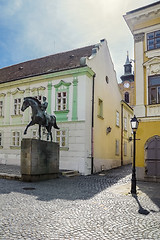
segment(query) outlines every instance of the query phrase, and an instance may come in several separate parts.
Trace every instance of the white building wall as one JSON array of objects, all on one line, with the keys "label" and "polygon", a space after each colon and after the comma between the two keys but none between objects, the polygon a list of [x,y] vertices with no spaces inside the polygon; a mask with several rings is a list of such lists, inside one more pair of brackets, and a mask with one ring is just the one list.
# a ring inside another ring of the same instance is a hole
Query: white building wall
[{"label": "white building wall", "polygon": [[86,87],[86,83],[87,77],[85,76],[79,76],[78,79],[78,101],[77,105],[78,109],[77,108],[78,112],[78,120],[80,120],[85,121],[86,119],[86,113],[85,115],[86,107],[86,102],[87,104],[86,95],[87,91]]},{"label": "white building wall", "polygon": [[[62,122],[57,122],[57,124],[60,128],[60,130],[67,129],[68,141],[68,148],[64,149],[60,149],[60,170],[76,170],[85,175],[91,173],[91,115],[92,110],[91,107],[92,101],[91,103],[92,97],[92,78],[87,77],[86,74],[76,77],[78,78],[77,93],[77,109],[78,121],[72,121],[72,115],[73,93],[73,78],[71,77],[55,80],[52,81],[52,97],[51,112],[53,113],[55,109],[55,98],[56,94],[54,86],[62,80],[67,83],[72,83],[69,87],[69,106],[68,121]],[[55,130],[53,130],[53,134],[55,137]]]},{"label": "white building wall", "polygon": [[144,79],[143,62],[144,64],[143,55],[143,35],[145,34],[142,34],[141,39],[141,41],[136,41],[135,39],[135,56],[136,60],[135,65],[135,72],[136,86],[135,84],[136,92],[136,106],[134,108],[135,115],[138,117],[144,117],[145,115],[144,97]]}]

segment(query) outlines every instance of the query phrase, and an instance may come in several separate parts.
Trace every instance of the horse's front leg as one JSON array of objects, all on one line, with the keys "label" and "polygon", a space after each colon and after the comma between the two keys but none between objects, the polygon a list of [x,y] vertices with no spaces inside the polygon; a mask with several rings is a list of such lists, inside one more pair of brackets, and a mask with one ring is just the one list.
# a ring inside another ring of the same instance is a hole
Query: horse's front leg
[{"label": "horse's front leg", "polygon": [[47,128],[46,126],[47,132],[47,141],[49,140],[49,136],[50,134],[51,141],[52,143],[52,134],[51,130],[52,126],[48,126]]},{"label": "horse's front leg", "polygon": [[41,138],[41,125],[39,123],[39,141]]},{"label": "horse's front leg", "polygon": [[27,133],[28,128],[33,125],[33,124],[32,120],[26,127],[25,132],[24,130],[24,135],[28,134]]}]

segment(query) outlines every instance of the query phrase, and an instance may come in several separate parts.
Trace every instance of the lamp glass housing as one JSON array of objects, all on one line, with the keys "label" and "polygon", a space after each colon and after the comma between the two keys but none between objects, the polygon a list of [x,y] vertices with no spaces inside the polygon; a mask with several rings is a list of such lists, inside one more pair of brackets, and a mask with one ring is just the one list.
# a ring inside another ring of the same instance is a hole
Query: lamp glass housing
[{"label": "lamp glass housing", "polygon": [[139,122],[138,121],[135,115],[134,116],[133,118],[132,118],[130,122],[131,122],[131,127],[133,131],[136,131],[138,127]]}]

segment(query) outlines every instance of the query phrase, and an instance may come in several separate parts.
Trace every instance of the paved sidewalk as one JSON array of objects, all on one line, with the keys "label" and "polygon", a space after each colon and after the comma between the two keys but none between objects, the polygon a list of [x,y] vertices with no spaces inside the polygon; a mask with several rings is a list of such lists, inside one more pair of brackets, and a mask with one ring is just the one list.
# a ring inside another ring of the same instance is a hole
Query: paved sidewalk
[{"label": "paved sidewalk", "polygon": [[61,176],[60,178],[47,181],[31,183],[2,179],[0,179],[0,239],[5,240],[31,239],[34,240],[75,240],[73,239],[86,240],[90,239],[95,240],[155,240],[160,240],[160,183],[137,182],[138,196],[133,196],[130,194],[131,166],[129,165],[114,169],[102,173],[89,176],[79,176],[72,178],[66,178]]}]

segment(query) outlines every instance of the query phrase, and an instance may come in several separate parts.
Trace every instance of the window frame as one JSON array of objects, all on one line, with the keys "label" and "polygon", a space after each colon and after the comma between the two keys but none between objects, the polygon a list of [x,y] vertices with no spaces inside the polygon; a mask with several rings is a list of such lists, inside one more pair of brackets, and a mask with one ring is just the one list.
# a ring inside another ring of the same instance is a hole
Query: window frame
[{"label": "window frame", "polygon": [[38,138],[37,131],[38,130],[32,130],[32,137],[33,139],[37,139]]},{"label": "window frame", "polygon": [[[14,109],[13,107],[14,114],[15,116],[20,115],[21,115],[21,98],[14,98]],[[17,102],[16,103],[16,101],[17,101]]]},{"label": "window frame", "polygon": [[[57,91],[57,95],[56,98],[57,96],[56,107],[56,111],[60,112],[63,111],[67,111],[68,109],[68,98],[67,100],[68,96],[66,95],[68,95],[66,90],[64,88],[63,92],[62,90]],[[64,101],[65,99],[65,103]]]},{"label": "window frame", "polygon": [[116,126],[119,127],[120,127],[120,115],[119,111],[116,111]]},{"label": "window frame", "polygon": [[[69,110],[71,107],[69,100],[70,100],[69,97],[71,93],[70,94],[70,89],[71,83],[69,82],[64,82],[62,79],[58,84],[54,85],[55,91],[55,107],[54,105],[55,110],[54,112],[56,116],[58,122],[59,121],[68,121],[68,116]],[[58,101],[57,96],[58,98],[58,93],[63,93],[61,92],[66,92],[66,110],[60,109],[58,111]]]},{"label": "window frame", "polygon": [[124,117],[124,130],[127,131],[127,117]]},{"label": "window frame", "polygon": [[[148,104],[151,105],[160,104],[160,75],[152,75],[154,76],[149,76],[148,79]],[[155,78],[159,78],[159,84],[151,84],[151,80],[155,77]],[[151,98],[152,96],[153,91],[152,93],[152,90],[155,89],[155,97],[153,94],[153,97],[154,97],[156,98],[152,100]]]},{"label": "window frame", "polygon": [[[4,115],[3,110],[4,106],[3,101],[4,100],[0,100],[0,117],[3,117],[3,113]],[[2,103],[2,104],[1,105],[1,103]]]},{"label": "window frame", "polygon": [[98,112],[97,116],[101,119],[104,119],[103,114],[103,100],[99,98],[98,99]]},{"label": "window frame", "polygon": [[[130,96],[129,92],[126,91],[124,94],[124,98],[125,102],[129,103],[130,101]],[[126,100],[127,100],[127,101],[126,102]]]},{"label": "window frame", "polygon": [[0,148],[3,148],[3,134],[1,130],[0,133]]},{"label": "window frame", "polygon": [[33,97],[36,98],[38,100],[39,100],[40,103],[42,103],[42,95],[37,95]]},{"label": "window frame", "polygon": [[12,132],[11,141],[11,147],[16,148],[18,147],[18,149],[21,145],[21,132],[17,130],[13,130]]},{"label": "window frame", "polygon": [[120,140],[116,139],[115,144],[115,155],[118,156],[119,156],[120,151],[119,146],[119,141]]},{"label": "window frame", "polygon": [[[69,149],[68,142],[68,129],[62,128],[59,130],[55,130],[55,142],[59,143],[60,150],[67,150]],[[59,133],[58,137],[57,138],[57,133]],[[63,144],[65,140],[65,144],[63,146]],[[56,139],[59,138],[59,140]],[[63,139],[64,138],[66,139]]]},{"label": "window frame", "polygon": [[[157,49],[159,49],[160,48],[160,30],[156,30],[158,31],[155,31],[147,33],[146,37],[147,39],[147,51],[151,51]],[[149,44],[149,41],[153,41],[153,44]],[[159,36],[156,36],[156,35],[159,31]],[[153,35],[153,37],[150,37],[149,39],[149,35]],[[150,48],[150,46],[153,46],[153,48]],[[159,42],[157,41],[158,39],[159,41]],[[159,45],[159,47],[156,46]]]}]

